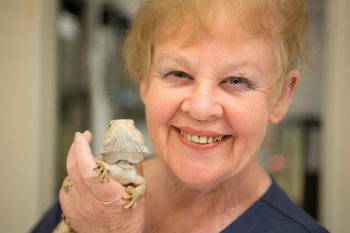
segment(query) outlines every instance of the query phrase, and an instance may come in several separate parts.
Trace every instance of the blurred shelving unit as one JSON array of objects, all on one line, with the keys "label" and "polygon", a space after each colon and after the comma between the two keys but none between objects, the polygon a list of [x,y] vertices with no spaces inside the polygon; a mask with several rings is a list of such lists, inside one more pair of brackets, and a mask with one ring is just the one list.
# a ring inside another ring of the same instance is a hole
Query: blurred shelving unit
[{"label": "blurred shelving unit", "polygon": [[91,145],[94,156],[99,156],[98,151],[102,145],[103,137],[108,128],[109,120],[116,119],[129,118],[134,119],[136,125],[145,136],[147,146],[152,149],[145,120],[144,107],[139,96],[138,85],[130,79],[124,65],[123,54],[123,47],[126,32],[132,19],[132,13],[136,8],[139,1],[107,1],[61,0],[57,22],[58,41],[59,93],[59,142],[58,162],[59,166],[57,178],[59,184],[66,175],[66,156],[74,137],[74,132],[90,130],[94,137]]},{"label": "blurred shelving unit", "polygon": [[314,68],[303,72],[300,83],[293,99],[293,103],[285,118],[278,125],[269,125],[265,140],[259,153],[259,157],[263,165],[292,200],[307,211],[313,218],[318,219],[320,201],[319,192],[321,157],[322,108],[323,88],[325,76],[324,75],[324,54],[323,49],[325,41],[324,38],[325,25],[324,21],[325,13],[325,1],[321,0],[309,1],[311,13],[309,28],[309,37],[312,43],[311,50],[314,54],[313,58]]}]

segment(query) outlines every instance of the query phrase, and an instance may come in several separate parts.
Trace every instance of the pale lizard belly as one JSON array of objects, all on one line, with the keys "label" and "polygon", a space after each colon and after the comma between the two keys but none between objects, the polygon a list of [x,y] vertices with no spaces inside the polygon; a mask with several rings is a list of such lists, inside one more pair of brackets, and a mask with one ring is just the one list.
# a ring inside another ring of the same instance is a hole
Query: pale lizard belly
[{"label": "pale lizard belly", "polygon": [[109,170],[109,175],[111,179],[115,180],[119,183],[123,185],[124,185],[135,182],[137,178],[137,172],[136,168],[129,169],[125,169],[120,167],[116,164],[111,165],[110,163],[108,170]]}]

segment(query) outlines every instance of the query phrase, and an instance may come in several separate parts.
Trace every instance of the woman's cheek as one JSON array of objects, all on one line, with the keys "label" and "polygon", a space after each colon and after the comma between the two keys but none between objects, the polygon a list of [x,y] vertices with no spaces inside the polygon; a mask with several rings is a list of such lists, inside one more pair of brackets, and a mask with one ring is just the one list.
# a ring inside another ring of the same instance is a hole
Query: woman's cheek
[{"label": "woman's cheek", "polygon": [[240,154],[247,154],[251,155],[257,152],[258,148],[262,141],[264,137],[267,125],[268,120],[266,108],[266,102],[262,101],[255,101],[253,98],[252,101],[238,102],[231,101],[231,103],[236,103],[233,105],[225,107],[225,113],[230,125],[231,125],[234,130],[236,135],[234,135],[236,138],[234,145],[235,155]]},{"label": "woman's cheek", "polygon": [[166,145],[169,133],[169,127],[168,123],[171,118],[176,111],[176,107],[173,100],[174,96],[171,91],[165,88],[160,86],[161,85],[151,84],[150,89],[149,87],[146,103],[146,112],[147,122],[152,142],[155,149],[158,155],[165,153],[166,149]]},{"label": "woman's cheek", "polygon": [[152,114],[152,118],[154,118],[158,123],[162,124],[169,121],[180,107],[184,97],[184,92],[187,91],[180,88],[170,87],[166,84],[158,82],[153,83],[155,84],[151,84],[149,91],[146,105],[149,109],[149,113]]}]

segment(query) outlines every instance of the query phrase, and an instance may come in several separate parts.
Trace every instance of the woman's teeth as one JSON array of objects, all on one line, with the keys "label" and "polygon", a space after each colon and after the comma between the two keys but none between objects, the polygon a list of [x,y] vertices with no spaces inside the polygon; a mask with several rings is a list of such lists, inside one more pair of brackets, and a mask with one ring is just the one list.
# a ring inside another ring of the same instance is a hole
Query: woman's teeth
[{"label": "woman's teeth", "polygon": [[205,144],[206,143],[210,143],[222,140],[222,139],[224,136],[217,137],[213,137],[199,136],[193,135],[180,131],[182,136],[188,140],[193,142]]}]

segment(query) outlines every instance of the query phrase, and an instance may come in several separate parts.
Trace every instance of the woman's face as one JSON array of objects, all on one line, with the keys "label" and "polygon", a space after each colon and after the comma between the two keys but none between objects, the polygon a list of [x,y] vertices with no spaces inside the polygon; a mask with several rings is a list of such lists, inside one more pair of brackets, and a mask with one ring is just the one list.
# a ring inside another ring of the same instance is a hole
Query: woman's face
[{"label": "woman's face", "polygon": [[263,140],[267,124],[272,118],[276,121],[276,111],[279,101],[279,96],[273,84],[273,50],[269,39],[262,36],[248,36],[241,28],[238,23],[227,20],[222,16],[218,21],[211,34],[200,33],[188,43],[189,29],[185,27],[180,30],[175,37],[165,42],[154,46],[153,55],[149,78],[141,82],[141,96],[146,106],[146,113],[149,130],[153,145],[159,157],[174,173],[179,179],[195,188],[205,189],[221,182],[242,170],[256,154]]}]

